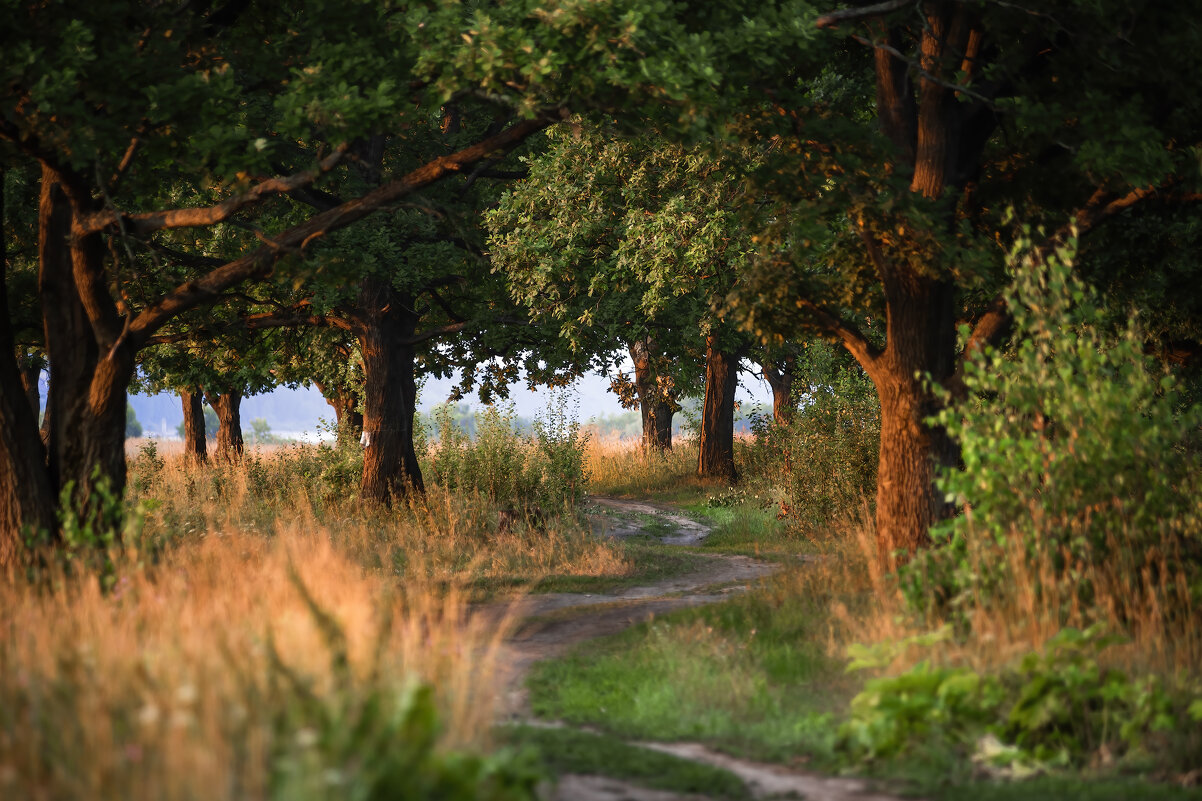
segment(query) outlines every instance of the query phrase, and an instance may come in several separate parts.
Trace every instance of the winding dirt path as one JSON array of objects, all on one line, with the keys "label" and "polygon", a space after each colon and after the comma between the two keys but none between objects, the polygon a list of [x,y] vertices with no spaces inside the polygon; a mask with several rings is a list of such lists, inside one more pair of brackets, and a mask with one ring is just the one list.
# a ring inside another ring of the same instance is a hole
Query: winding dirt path
[{"label": "winding dirt path", "polygon": [[[618,632],[670,610],[722,601],[733,593],[744,592],[755,582],[776,572],[780,565],[746,556],[727,554],[698,554],[705,564],[689,573],[603,593],[554,593],[529,595],[514,604],[491,604],[477,611],[486,614],[511,615],[519,621],[514,635],[505,641],[498,656],[500,678],[503,688],[503,720],[554,726],[562,725],[532,720],[524,681],[533,663],[562,654],[577,643]],[[641,746],[728,770],[742,778],[755,799],[804,798],[813,801],[899,801],[893,797],[873,793],[865,783],[856,780],[828,777],[733,757],[694,743],[637,743]],[[711,529],[672,508],[649,502],[591,495],[586,509],[595,535],[622,538],[652,536],[666,545],[699,545]],[[552,801],[695,801],[704,797],[647,789],[606,776],[561,775]]]}]

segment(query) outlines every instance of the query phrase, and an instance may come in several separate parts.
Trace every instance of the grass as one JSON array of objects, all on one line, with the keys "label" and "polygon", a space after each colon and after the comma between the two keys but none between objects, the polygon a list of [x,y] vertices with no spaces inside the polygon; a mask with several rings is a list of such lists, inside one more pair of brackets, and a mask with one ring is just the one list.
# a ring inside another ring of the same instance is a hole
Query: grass
[{"label": "grass", "polygon": [[[414,580],[401,589],[386,574],[365,572],[326,530],[282,526],[272,539],[223,529],[161,553],[156,565],[121,560],[112,591],[102,591],[96,574],[89,569],[49,569],[37,585],[11,574],[0,582],[0,793],[8,798],[177,799],[204,798],[321,798],[321,776],[337,777],[348,789],[372,787],[397,759],[422,775],[427,737],[437,751],[486,749],[496,687],[491,678],[498,644],[510,626],[469,619],[463,594]],[[433,688],[432,705],[426,709],[420,685]]]},{"label": "grass", "polygon": [[752,797],[743,781],[728,771],[626,743],[609,735],[557,727],[507,726],[499,730],[499,738],[508,745],[532,751],[544,771],[557,776],[565,774],[602,775],[624,780],[652,789],[671,792],[703,795],[711,798],[738,801]]},{"label": "grass", "polygon": [[532,706],[537,715],[595,726],[622,736],[657,740],[694,739],[762,759],[789,761],[804,753],[822,763],[829,763],[833,745],[833,716],[854,688],[825,653],[820,601],[795,592],[792,578],[768,582],[764,589],[711,606],[679,611],[580,649],[566,657],[536,665],[530,680]]}]

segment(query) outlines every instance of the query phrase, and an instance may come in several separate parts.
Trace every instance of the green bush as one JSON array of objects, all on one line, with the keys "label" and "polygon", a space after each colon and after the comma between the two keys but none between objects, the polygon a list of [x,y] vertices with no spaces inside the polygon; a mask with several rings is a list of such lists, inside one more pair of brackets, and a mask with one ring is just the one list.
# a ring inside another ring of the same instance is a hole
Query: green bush
[{"label": "green bush", "polygon": [[[865,498],[875,494],[879,447],[880,417],[879,405],[872,382],[857,366],[840,369],[830,368],[810,386],[791,422],[783,426],[766,417],[754,417],[752,425],[757,438],[745,457],[744,472],[755,494],[775,500],[784,519],[807,535],[827,530],[836,519],[858,511]],[[811,345],[816,350],[829,346]]]},{"label": "green bush", "polygon": [[477,418],[475,439],[471,438],[452,420],[450,406],[437,407],[433,414],[438,433],[437,443],[430,449],[430,463],[436,482],[447,489],[475,490],[497,503],[510,505],[529,513],[541,510],[555,512],[574,507],[583,497],[587,480],[584,455],[587,434],[581,432],[578,424],[560,404],[549,411],[545,420],[535,421],[532,433],[525,435],[517,431],[514,411],[489,406]]},{"label": "green bush", "polygon": [[[1131,765],[1142,765],[1152,758],[1150,745],[1175,733],[1187,732],[1196,716],[1187,696],[1171,696],[1154,677],[1135,677],[1099,665],[1098,654],[1118,640],[1096,626],[1086,630],[1065,629],[1050,641],[1043,653],[1032,653],[997,675],[983,675],[963,667],[936,666],[925,660],[900,676],[871,679],[852,702],[850,719],[841,727],[839,747],[859,759],[893,758],[927,747],[937,750],[954,749],[993,769],[1013,774],[1115,760]],[[878,666],[881,661],[861,647],[850,669]],[[929,636],[916,644],[930,647],[949,634],[945,629],[940,636]]]},{"label": "green bush", "polygon": [[[964,469],[944,473],[940,487],[965,513],[933,529],[934,540],[943,545],[921,556],[902,573],[910,602],[922,608],[933,596],[954,606],[1001,592],[1012,582],[1013,554],[1026,559],[1032,579],[1064,581],[1072,590],[1062,594],[1072,607],[1094,602],[1090,566],[1120,567],[1134,582],[1147,575],[1144,585],[1176,584],[1175,577],[1163,575],[1168,564],[1184,571],[1196,601],[1202,594],[1202,514],[1198,442],[1202,407],[1181,408],[1176,381],[1149,360],[1135,319],[1118,335],[1105,334],[1097,296],[1072,275],[1073,245],[1052,254],[1036,254],[1027,242],[1021,242],[1010,257],[1014,278],[1008,300],[1020,339],[1010,352],[990,351],[967,365],[968,400],[952,404],[935,419],[960,443]],[[981,548],[1009,557],[981,563]],[[1159,598],[1158,603],[1181,604],[1177,593]]]}]

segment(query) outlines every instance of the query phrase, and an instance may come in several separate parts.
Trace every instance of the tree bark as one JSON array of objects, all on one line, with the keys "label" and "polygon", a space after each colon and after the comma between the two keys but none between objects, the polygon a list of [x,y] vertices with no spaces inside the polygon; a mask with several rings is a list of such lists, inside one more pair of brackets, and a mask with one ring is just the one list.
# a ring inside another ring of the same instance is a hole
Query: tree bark
[{"label": "tree bark", "polygon": [[778,362],[765,361],[761,366],[764,375],[769,384],[773,394],[773,418],[775,423],[779,425],[786,425],[792,420],[795,407],[793,396],[794,374],[796,359],[792,357],[787,357]]},{"label": "tree bark", "polygon": [[363,426],[365,445],[360,497],[367,501],[388,504],[412,491],[424,492],[424,485],[413,442],[413,424],[416,408],[415,349],[411,343],[418,321],[412,298],[395,291],[388,282],[369,275],[362,280],[355,317],[365,377]]},{"label": "tree bark", "polygon": [[336,416],[337,436],[337,442],[339,446],[347,446],[359,442],[362,436],[364,421],[363,413],[359,411],[359,397],[354,393],[332,385],[315,382],[324,399],[332,408]]},{"label": "tree bark", "polygon": [[940,385],[953,375],[956,341],[952,283],[927,277],[894,275],[886,283],[886,292],[890,300],[886,348],[867,370],[875,385],[881,405],[881,427],[876,518],[878,544],[882,558],[888,559],[899,550],[910,554],[929,543],[929,528],[945,511],[934,485],[938,466],[953,467],[958,460],[957,448],[944,429],[928,425],[925,420],[939,410],[939,403],[923,384],[923,375]]},{"label": "tree bark", "polygon": [[242,395],[240,391],[232,390],[224,393],[206,392],[208,403],[214,409],[219,422],[215,450],[218,457],[227,462],[234,462],[240,460],[244,453],[244,444],[240,419],[240,406]]},{"label": "tree bark", "polygon": [[721,350],[716,334],[710,334],[706,341],[705,386],[701,425],[698,476],[705,479],[715,479],[733,483],[738,479],[734,461],[733,435],[734,431],[734,406],[739,356]]},{"label": "tree bark", "polygon": [[193,389],[189,388],[179,393],[182,401],[184,421],[184,458],[186,463],[195,465],[207,463],[207,452],[206,431],[203,410],[202,392],[199,388]]},{"label": "tree bark", "polygon": [[674,413],[672,403],[663,396],[653,364],[652,350],[655,346],[654,340],[649,337],[630,343],[629,352],[634,366],[636,390],[638,394],[642,423],[642,440],[644,449],[661,453],[672,449],[672,420]]},{"label": "tree bark", "polygon": [[87,210],[74,208],[67,190],[68,177],[43,164],[39,219],[39,281],[50,381],[47,403],[47,464],[49,488],[55,497],[70,486],[70,503],[83,523],[99,533],[117,524],[117,509],[95,493],[102,484],[111,498],[121,498],[125,481],[125,455],[126,389],[134,371],[134,347],[119,335],[120,325],[110,299],[105,304],[104,249],[99,234],[72,236],[72,219]]},{"label": "tree bark", "polygon": [[[7,298],[7,254],[4,236],[0,236],[0,568],[17,561],[23,548],[22,536],[27,533],[51,532],[55,529],[54,498],[46,470],[46,452],[38,433],[37,418],[37,383],[34,379],[34,402],[30,403],[27,377],[18,366]],[[0,170],[0,221],[4,218],[3,170]]]}]

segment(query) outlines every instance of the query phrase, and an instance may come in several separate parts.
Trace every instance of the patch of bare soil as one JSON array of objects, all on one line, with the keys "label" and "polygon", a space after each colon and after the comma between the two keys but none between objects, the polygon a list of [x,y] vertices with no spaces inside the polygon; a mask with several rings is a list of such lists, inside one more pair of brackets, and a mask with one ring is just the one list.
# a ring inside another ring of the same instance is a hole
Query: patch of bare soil
[{"label": "patch of bare soil", "polygon": [[[675,609],[717,602],[775,572],[778,565],[741,555],[705,554],[706,564],[693,572],[611,592],[590,594],[562,593],[530,595],[510,604],[491,604],[477,610],[477,614],[510,615],[519,622],[514,635],[503,644],[499,659],[499,676],[505,690],[502,717],[514,722],[531,722],[524,680],[533,663],[561,654],[578,643],[611,634]],[[872,793],[865,783],[851,779],[827,777],[729,756],[692,743],[649,743],[640,745],[728,770],[742,778],[756,799],[803,798],[813,801],[899,801],[893,797]],[[596,535],[616,537],[653,536],[667,545],[698,545],[709,532],[709,527],[670,508],[647,502],[592,496],[589,520]],[[563,775],[546,796],[554,801],[694,801],[704,797],[647,789],[606,776]]]}]

